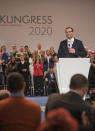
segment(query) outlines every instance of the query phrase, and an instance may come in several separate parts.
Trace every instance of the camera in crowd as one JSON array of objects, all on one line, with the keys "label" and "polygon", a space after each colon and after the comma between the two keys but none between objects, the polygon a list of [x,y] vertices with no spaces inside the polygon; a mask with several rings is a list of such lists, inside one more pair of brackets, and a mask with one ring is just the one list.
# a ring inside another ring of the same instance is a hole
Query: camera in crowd
[{"label": "camera in crowd", "polygon": [[85,100],[90,103],[93,104],[94,101],[95,103],[95,88],[91,88],[86,96]]}]

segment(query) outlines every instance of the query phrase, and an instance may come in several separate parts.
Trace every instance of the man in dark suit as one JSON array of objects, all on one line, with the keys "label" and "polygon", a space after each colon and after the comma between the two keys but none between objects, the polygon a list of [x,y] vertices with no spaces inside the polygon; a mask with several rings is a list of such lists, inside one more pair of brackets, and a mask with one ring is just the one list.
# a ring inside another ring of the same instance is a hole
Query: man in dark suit
[{"label": "man in dark suit", "polygon": [[69,111],[70,111],[73,116],[79,121],[80,124],[81,122],[81,116],[84,111],[85,111],[88,117],[90,118],[90,112],[91,108],[90,107],[83,99],[83,97],[86,92],[88,88],[88,80],[85,78],[86,77],[80,74],[77,74],[75,75],[71,78],[70,85],[70,90],[71,88],[70,92],[69,92],[65,94],[54,94],[49,97],[46,107],[46,111],[45,112],[46,114],[50,111],[57,108],[65,108]]},{"label": "man in dark suit", "polygon": [[71,58],[86,57],[87,55],[87,53],[82,43],[83,42],[79,40],[74,38],[74,31],[72,27],[67,27],[65,30],[66,35],[67,39],[61,42],[59,48],[58,53],[58,57],[61,58]]},{"label": "man in dark suit", "polygon": [[43,60],[43,71],[45,74],[48,70],[50,68],[54,66],[54,60],[52,56],[51,55],[49,50],[46,50],[46,55]]},{"label": "man in dark suit", "polygon": [[58,93],[59,91],[58,92],[58,87],[55,74],[54,72],[54,68],[52,66],[51,68],[50,66],[49,71],[46,75],[45,78],[46,90],[48,91],[46,91],[48,95],[52,94],[53,93]]},{"label": "man in dark suit", "polygon": [[0,102],[0,131],[36,131],[40,123],[41,119],[41,112],[40,105],[39,105],[34,102],[32,102],[28,100],[24,97],[24,92],[25,84],[24,79],[22,75],[16,72],[9,74],[7,80],[7,89],[11,92],[11,96]]}]

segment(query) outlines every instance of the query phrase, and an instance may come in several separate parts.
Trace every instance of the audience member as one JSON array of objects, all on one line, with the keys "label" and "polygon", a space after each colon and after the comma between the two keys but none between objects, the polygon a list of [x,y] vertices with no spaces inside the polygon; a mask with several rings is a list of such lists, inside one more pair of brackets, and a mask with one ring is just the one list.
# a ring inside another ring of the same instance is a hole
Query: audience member
[{"label": "audience member", "polygon": [[46,50],[46,56],[44,57],[43,64],[43,68],[44,76],[48,71],[48,69],[54,66],[54,60],[52,56],[51,55],[49,50]]},{"label": "audience member", "polygon": [[24,59],[24,54],[22,53],[20,57],[20,63],[18,63],[17,69],[19,73],[21,73],[24,77],[25,82],[26,82],[25,95],[30,95],[29,82],[29,76],[30,78],[29,69],[29,62]]},{"label": "audience member", "polygon": [[0,100],[2,100],[11,96],[11,93],[7,90],[0,90]]},{"label": "audience member", "polygon": [[77,122],[71,115],[67,110],[59,108],[59,109],[54,110],[48,113],[45,120],[43,122],[40,126],[41,127],[37,130],[39,131],[78,131],[78,123]]},{"label": "audience member", "polygon": [[4,84],[5,84],[4,80],[3,67],[4,60],[2,58],[2,52],[0,52],[0,90],[3,89],[4,89]]},{"label": "audience member", "polygon": [[89,90],[93,88],[95,89],[95,57],[92,53],[90,56],[91,67],[90,65],[90,67],[88,76],[89,84]]},{"label": "audience member", "polygon": [[90,119],[91,108],[83,99],[84,96],[87,91],[88,87],[88,81],[86,77],[80,74],[75,74],[77,75],[72,76],[70,83],[70,89],[71,89],[68,93],[64,94],[53,94],[49,97],[46,107],[46,111],[45,111],[46,113],[56,108],[62,107],[67,109],[67,110],[71,112],[71,113],[79,122],[80,124],[81,122],[81,116],[83,111],[85,111],[89,119]]},{"label": "audience member", "polygon": [[51,67],[50,69],[49,67],[49,72],[47,73],[45,77],[46,89],[47,95],[49,95],[53,93],[58,93],[59,91],[58,92],[58,87],[57,83],[56,78],[53,67]]},{"label": "audience member", "polygon": [[12,45],[12,51],[10,53],[10,58],[12,55],[15,56],[16,59],[16,53],[18,52],[17,49],[16,45]]},{"label": "audience member", "polygon": [[34,91],[35,95],[43,95],[44,91],[44,87],[43,76],[43,62],[42,64],[41,59],[39,55],[37,55],[35,60],[33,64],[34,70],[33,76],[34,80]]},{"label": "audience member", "polygon": [[41,59],[42,62],[45,55],[45,52],[42,48],[41,44],[38,44],[37,48],[38,49],[34,51],[34,55],[36,56],[39,55]]},{"label": "audience member", "polygon": [[2,46],[1,47],[1,51],[3,56],[2,57],[3,61],[4,59],[5,64],[8,64],[8,59],[9,55],[7,51],[6,50],[6,46],[4,45]]},{"label": "audience member", "polygon": [[11,96],[10,97],[6,99],[1,101],[0,104],[0,131],[36,131],[40,123],[41,119],[41,112],[40,105],[39,105],[24,98],[24,92],[25,86],[24,77],[20,74],[16,72],[12,73],[10,73],[7,78],[7,89],[11,92]]}]

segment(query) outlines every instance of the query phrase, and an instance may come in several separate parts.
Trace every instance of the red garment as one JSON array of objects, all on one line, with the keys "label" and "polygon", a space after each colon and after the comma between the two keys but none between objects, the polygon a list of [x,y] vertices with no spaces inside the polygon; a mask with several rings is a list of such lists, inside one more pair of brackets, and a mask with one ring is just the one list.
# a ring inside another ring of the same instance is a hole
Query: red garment
[{"label": "red garment", "polygon": [[41,112],[40,105],[39,105],[34,102],[32,102],[23,97],[10,97],[4,100],[0,101],[0,131],[36,131],[41,121]]},{"label": "red garment", "polygon": [[34,71],[33,75],[36,76],[43,76],[43,63],[42,63],[37,67],[38,66],[34,63],[33,62]]}]

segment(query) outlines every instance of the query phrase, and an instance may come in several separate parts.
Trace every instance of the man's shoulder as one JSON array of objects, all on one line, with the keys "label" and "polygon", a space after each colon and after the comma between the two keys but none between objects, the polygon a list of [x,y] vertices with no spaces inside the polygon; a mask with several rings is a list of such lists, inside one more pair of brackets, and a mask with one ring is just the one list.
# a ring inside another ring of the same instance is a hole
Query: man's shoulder
[{"label": "man's shoulder", "polygon": [[53,93],[55,94],[51,94],[48,99],[50,101],[54,100],[53,101],[59,100],[63,95],[64,97],[64,94]]},{"label": "man's shoulder", "polygon": [[63,43],[67,43],[67,39],[66,39],[62,41],[61,40],[60,44]]},{"label": "man's shoulder", "polygon": [[77,42],[82,43],[82,41],[76,38],[74,38],[74,41]]},{"label": "man's shoulder", "polygon": [[40,108],[40,105],[37,103],[27,99],[27,97],[26,99],[24,96],[23,101],[26,105],[27,106],[31,107],[34,108],[32,107],[36,108]]},{"label": "man's shoulder", "polygon": [[9,107],[13,105],[16,105],[19,106],[17,105],[21,106],[19,105],[26,107],[34,108],[37,109],[35,108],[39,109],[40,107],[40,105],[35,102],[32,101],[27,99],[24,97],[11,97],[7,98],[1,101],[0,104],[0,108],[4,108]]}]

